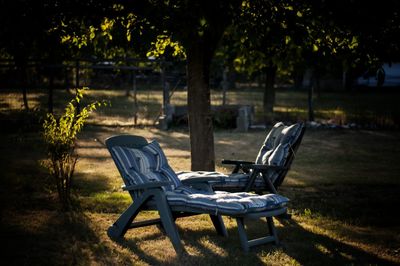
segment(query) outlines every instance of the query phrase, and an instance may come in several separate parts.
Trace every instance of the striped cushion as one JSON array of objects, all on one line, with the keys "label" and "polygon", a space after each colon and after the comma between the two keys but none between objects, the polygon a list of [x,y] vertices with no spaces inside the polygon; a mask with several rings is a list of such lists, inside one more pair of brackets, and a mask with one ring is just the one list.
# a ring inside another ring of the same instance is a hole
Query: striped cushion
[{"label": "striped cushion", "polygon": [[112,151],[115,158],[115,161],[119,170],[121,171],[124,182],[126,185],[130,185],[141,184],[149,182],[149,178],[145,175],[141,174],[138,170],[139,166],[137,157],[133,151],[134,150],[129,148],[117,146],[112,148]]},{"label": "striped cushion", "polygon": [[178,177],[181,181],[190,179],[203,178],[210,178],[214,179],[211,182],[212,184],[223,183],[229,176],[219,172],[205,171],[181,171],[176,173]]},{"label": "striped cushion", "polygon": [[[224,182],[218,183],[217,183],[212,187],[216,190],[227,190],[231,189],[240,190],[244,190],[248,182],[250,175],[251,174],[243,173],[233,173],[235,174],[231,174],[224,179]],[[255,189],[261,189],[266,188],[265,183],[260,174],[259,176],[257,176],[254,182],[253,187]]]},{"label": "striped cushion", "polygon": [[[278,166],[282,166],[284,165],[289,154],[290,145],[289,143],[283,144],[281,142],[271,155],[268,160],[268,165]],[[270,171],[269,174],[269,178],[273,184],[279,175],[279,171]]]},{"label": "striped cushion", "polygon": [[267,152],[272,150],[278,145],[279,141],[279,137],[282,131],[285,127],[285,125],[281,122],[277,123],[276,123],[270,131],[265,140],[259,152],[255,161],[256,164],[262,164],[262,159],[265,155]]},{"label": "striped cushion", "polygon": [[180,186],[181,182],[171,167],[169,166],[168,161],[165,155],[157,141],[154,140],[146,146],[143,147],[142,150],[149,153],[153,154],[153,155],[156,159],[157,171],[162,173],[163,174],[167,177],[169,181],[173,182],[175,187]]},{"label": "striped cushion", "polygon": [[117,146],[112,148],[113,153],[117,159],[119,168],[122,169],[124,181],[127,185],[136,184],[140,184],[155,181],[171,181],[174,185],[171,187],[167,187],[167,189],[172,189],[182,184],[174,172],[168,164],[167,158],[156,141],[152,141],[151,143],[139,149]]},{"label": "striped cushion", "polygon": [[[213,181],[208,181],[212,186],[214,190],[244,190],[248,182],[249,174],[245,173],[236,173],[228,175],[218,172],[196,171],[192,172],[188,171],[186,172],[177,172],[178,178],[183,181],[184,180],[200,178],[209,177],[213,178]],[[261,176],[258,176],[255,180],[253,187],[257,189],[266,189],[265,183]]]},{"label": "striped cushion", "polygon": [[290,126],[286,127],[282,130],[280,139],[279,143],[285,144],[288,143],[291,145],[292,145],[296,142],[300,135],[303,125],[302,123],[298,123]]},{"label": "striped cushion", "polygon": [[271,210],[283,207],[289,200],[285,197],[275,194],[256,195],[254,194],[242,192],[236,193],[232,193],[220,191],[212,192],[206,192],[193,189],[186,186],[181,186],[172,191],[167,191],[166,194],[168,202],[172,206],[191,207],[189,208],[197,209],[202,212],[206,211],[214,214],[229,215],[242,214],[251,212]]}]

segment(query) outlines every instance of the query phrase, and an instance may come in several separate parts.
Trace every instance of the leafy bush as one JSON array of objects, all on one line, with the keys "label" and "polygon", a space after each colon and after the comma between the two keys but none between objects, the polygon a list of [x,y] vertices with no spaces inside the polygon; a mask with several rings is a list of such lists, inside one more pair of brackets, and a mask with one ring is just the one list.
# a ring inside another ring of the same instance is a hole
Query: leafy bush
[{"label": "leafy bush", "polygon": [[49,171],[49,172],[54,178],[57,188],[59,199],[64,209],[69,209],[71,201],[70,193],[71,187],[71,182],[78,156],[75,151],[77,135],[82,129],[89,115],[98,107],[107,104],[104,102],[94,102],[87,105],[82,108],[78,108],[83,97],[83,93],[87,88],[77,89],[76,92],[75,98],[68,103],[63,114],[57,119],[52,113],[48,113],[43,123],[43,137],[47,147],[47,160],[45,160],[44,165]]}]

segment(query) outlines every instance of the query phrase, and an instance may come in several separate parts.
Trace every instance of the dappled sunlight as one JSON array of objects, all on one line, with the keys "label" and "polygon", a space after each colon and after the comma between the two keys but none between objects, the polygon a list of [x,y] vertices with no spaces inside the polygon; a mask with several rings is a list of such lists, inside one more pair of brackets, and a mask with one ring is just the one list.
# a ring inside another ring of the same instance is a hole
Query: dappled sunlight
[{"label": "dappled sunlight", "polygon": [[[1,113],[5,113],[9,112],[13,110],[22,110],[24,109],[23,104],[22,92],[16,92],[15,90],[11,91],[5,91],[3,90],[0,94],[0,111]],[[29,107],[32,109],[36,109],[36,108],[40,107],[41,103],[44,100],[42,99],[47,97],[47,95],[43,92],[39,92],[35,91],[32,93],[27,92],[29,93],[27,95]]]},{"label": "dappled sunlight", "polygon": [[374,258],[374,260],[384,262],[386,263],[395,262],[391,249],[385,249],[384,246],[386,241],[379,241],[379,233],[371,231],[371,236],[364,235],[355,242],[353,236],[358,231],[357,227],[340,222],[322,218],[318,218],[311,221],[301,218],[296,220],[297,226],[312,236],[315,240],[310,243],[318,251],[326,255],[331,259],[346,261],[360,262],[369,258],[366,257]]},{"label": "dappled sunlight", "polygon": [[[248,254],[242,254],[235,219],[223,217],[230,237],[224,238],[217,235],[208,216],[203,215],[178,219],[177,223],[182,242],[189,254],[181,258],[177,256],[169,239],[155,226],[130,230],[120,243],[109,239],[105,231],[132,202],[131,196],[120,188],[123,182],[104,144],[107,137],[120,134],[131,134],[143,136],[149,141],[155,139],[160,143],[173,169],[177,171],[190,169],[191,161],[189,131],[178,127],[163,132],[153,127],[135,127],[117,122],[132,123],[131,112],[125,114],[121,105],[110,113],[105,106],[93,119],[94,123],[112,121],[113,126],[103,126],[87,125],[78,137],[77,152],[80,158],[76,166],[73,184],[73,193],[78,217],[62,218],[57,210],[56,190],[45,182],[49,182],[37,161],[44,158],[44,148],[38,133],[25,134],[23,139],[17,132],[4,140],[2,148],[8,152],[3,154],[1,165],[5,173],[3,185],[9,192],[1,194],[4,202],[16,202],[6,207],[2,220],[8,231],[6,238],[11,240],[9,248],[21,255],[21,264],[25,263],[23,254],[17,250],[26,249],[35,261],[42,262],[43,251],[34,254],[37,249],[31,247],[39,240],[38,249],[48,250],[49,262],[58,261],[61,253],[51,246],[67,249],[65,261],[74,265],[73,257],[83,263],[143,265],[174,264],[197,265],[212,262],[216,265],[249,265],[272,264],[280,265],[297,264],[304,265],[312,261],[324,264],[390,264],[400,263],[398,233],[400,220],[392,213],[400,203],[398,198],[400,165],[396,162],[400,153],[399,136],[396,131],[344,130],[314,130],[308,128],[291,168],[278,192],[291,199],[288,207],[293,219],[289,220],[278,219],[276,223],[282,246],[265,245],[251,250]],[[214,133],[215,143],[216,170],[228,174],[233,168],[221,164],[221,159],[236,159],[254,161],[269,129],[240,133],[233,130],[218,130]],[[250,235],[259,236],[266,228],[265,221],[252,221],[247,224]],[[158,215],[152,211],[139,214],[139,219],[154,218]],[[93,98],[107,97],[108,91],[93,91]],[[125,98],[124,91],[110,93],[113,97]],[[184,102],[185,93],[180,92],[175,94]],[[59,95],[67,95],[64,90]],[[128,103],[133,100],[129,96]]]},{"label": "dappled sunlight", "polygon": [[[353,92],[352,94],[325,92],[315,96],[314,103],[315,120],[324,123],[348,124],[353,123],[360,125],[373,125],[395,127],[400,114],[397,110],[398,94],[390,92],[378,95],[364,92]],[[154,125],[162,110],[162,90],[138,90],[136,95],[137,107],[131,90],[128,96],[126,90],[119,89],[94,89],[87,92],[84,101],[105,100],[109,101],[109,106],[100,108],[89,121],[89,123],[110,126],[130,126],[135,125],[134,115],[137,114],[136,125]],[[276,102],[274,107],[275,119],[279,120],[290,121],[306,120],[308,116],[307,93],[303,91],[282,90],[278,89],[276,93]],[[255,121],[259,122],[263,121],[263,90],[258,89],[229,91],[226,95],[227,105],[253,105],[255,112]],[[22,110],[22,92],[2,91],[0,99],[0,112],[7,112],[11,110]],[[30,108],[35,109],[47,110],[47,91],[36,89],[27,91]],[[60,106],[64,106],[66,100],[73,97],[73,91],[59,90],[54,90],[54,106],[56,114],[60,112]],[[171,105],[183,106],[187,105],[187,91],[179,89],[174,91],[170,100]],[[222,105],[222,90],[211,90],[211,105]]]},{"label": "dappled sunlight", "polygon": [[204,253],[207,254],[213,254],[214,256],[218,256],[224,258],[229,258],[229,255],[227,251],[223,248],[219,246],[215,243],[207,236],[202,236],[198,241],[198,243],[203,247],[201,248],[208,251]]},{"label": "dappled sunlight", "polygon": [[285,183],[289,186],[305,186],[306,184],[307,183],[302,180],[303,178],[299,174],[293,173],[293,170],[291,170],[285,178]]}]

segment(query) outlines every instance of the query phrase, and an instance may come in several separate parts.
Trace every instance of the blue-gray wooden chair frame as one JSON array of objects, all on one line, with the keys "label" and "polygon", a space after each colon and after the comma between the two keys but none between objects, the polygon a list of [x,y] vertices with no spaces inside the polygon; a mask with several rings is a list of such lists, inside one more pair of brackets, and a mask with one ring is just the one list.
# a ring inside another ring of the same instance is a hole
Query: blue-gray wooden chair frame
[{"label": "blue-gray wooden chair frame", "polygon": [[[232,170],[231,174],[239,173],[239,171],[243,171],[245,173],[250,173],[250,175],[246,185],[244,189],[228,188],[230,189],[223,189],[230,192],[243,191],[247,192],[254,191],[260,194],[265,191],[261,188],[257,188],[253,186],[258,176],[261,175],[263,179],[268,190],[269,191],[276,194],[279,187],[282,183],[288,172],[303,138],[305,131],[305,127],[303,124],[301,130],[299,137],[290,147],[288,156],[284,165],[282,166],[277,166],[262,164],[255,164],[254,162],[238,160],[230,160],[222,159],[221,164],[234,165],[234,169]],[[275,172],[279,175],[273,183],[268,177],[271,172]]]},{"label": "blue-gray wooden chair frame", "polygon": [[[133,202],[108,229],[107,234],[112,239],[121,239],[129,229],[152,225],[161,225],[167,235],[172,243],[175,250],[178,254],[185,251],[182,245],[178,231],[175,222],[176,218],[201,214],[209,214],[216,230],[219,235],[226,236],[228,235],[221,216],[207,211],[188,207],[174,206],[169,205],[164,191],[161,187],[171,185],[173,183],[168,181],[166,182],[151,182],[144,184],[122,186],[123,190],[128,191],[132,198]],[[283,207],[275,210],[234,215],[227,215],[231,217],[236,218],[241,245],[244,251],[248,252],[250,247],[272,242],[279,245],[279,241],[272,217],[286,213],[287,209]],[[148,144],[147,140],[143,137],[130,135],[120,135],[111,137],[106,140],[106,145],[121,175],[124,176],[121,166],[118,161],[114,156],[112,149],[115,146],[123,146],[133,148],[139,148]],[[244,223],[244,218],[254,219],[263,218],[264,216],[267,221],[269,235],[260,238],[249,240],[246,233]],[[141,210],[158,210],[160,218],[140,221],[133,221]],[[201,180],[192,180],[191,185],[196,185],[192,182],[199,183],[211,190],[207,177]],[[139,197],[135,198],[135,191],[141,191],[142,193]]]}]

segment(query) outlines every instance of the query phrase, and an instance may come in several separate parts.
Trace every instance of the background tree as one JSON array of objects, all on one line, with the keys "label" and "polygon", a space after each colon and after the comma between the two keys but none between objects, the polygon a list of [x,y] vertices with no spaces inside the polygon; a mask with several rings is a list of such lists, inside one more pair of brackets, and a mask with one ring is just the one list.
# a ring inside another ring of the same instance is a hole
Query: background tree
[{"label": "background tree", "polygon": [[212,123],[209,81],[210,69],[211,61],[221,38],[227,26],[231,24],[234,17],[240,11],[241,5],[241,1],[183,1],[142,1],[126,3],[127,9],[141,17],[146,19],[157,28],[162,30],[174,40],[178,40],[185,49],[187,58],[188,96],[188,112],[191,148],[191,166],[192,170],[215,170],[213,127]]}]

